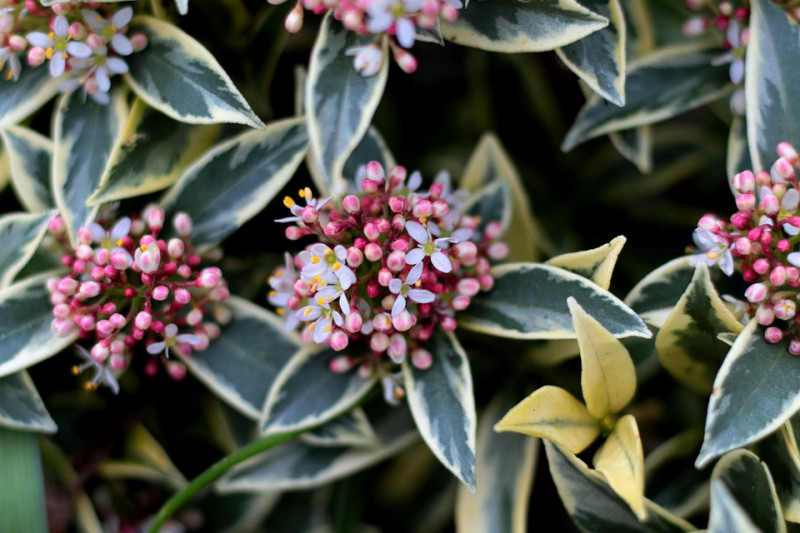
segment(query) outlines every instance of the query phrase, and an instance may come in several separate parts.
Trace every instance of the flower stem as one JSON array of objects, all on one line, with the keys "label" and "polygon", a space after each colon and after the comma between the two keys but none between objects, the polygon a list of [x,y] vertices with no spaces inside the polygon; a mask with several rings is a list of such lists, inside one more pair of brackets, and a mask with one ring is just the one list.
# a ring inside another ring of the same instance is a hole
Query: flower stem
[{"label": "flower stem", "polygon": [[309,430],[309,427],[304,429],[270,435],[249,444],[224,457],[199,475],[180,491],[175,494],[162,506],[148,530],[149,533],[157,533],[171,515],[180,507],[200,490],[216,480],[233,467],[249,458],[290,440]]}]

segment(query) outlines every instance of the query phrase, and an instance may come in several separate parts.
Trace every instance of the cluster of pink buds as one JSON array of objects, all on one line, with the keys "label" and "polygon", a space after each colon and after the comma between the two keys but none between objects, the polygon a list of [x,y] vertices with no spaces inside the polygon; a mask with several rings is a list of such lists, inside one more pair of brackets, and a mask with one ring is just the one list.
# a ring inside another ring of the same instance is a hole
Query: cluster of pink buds
[{"label": "cluster of pink buds", "polygon": [[344,373],[357,365],[362,376],[377,374],[383,379],[391,400],[397,394],[390,369],[408,358],[415,367],[424,369],[432,365],[432,355],[422,346],[438,326],[449,332],[456,328],[455,313],[468,307],[473,296],[492,287],[493,279],[489,272],[490,260],[503,259],[508,247],[497,240],[503,228],[497,221],[482,221],[463,213],[465,191],[452,191],[448,174],[440,173],[428,191],[420,191],[421,176],[417,171],[408,176],[404,167],[396,166],[386,175],[381,164],[374,161],[365,166],[360,194],[348,194],[336,207],[328,200],[317,201],[307,187],[299,192],[303,206],[288,197],[283,201],[293,215],[278,221],[292,223],[286,229],[287,239],[296,240],[310,235],[315,241],[293,257],[287,254],[285,266],[276,270],[269,281],[271,288],[268,299],[286,319],[287,329],[302,326],[302,338],[341,351],[357,342],[364,348],[355,350],[360,356],[342,355],[331,360],[331,370]]},{"label": "cluster of pink buds", "polygon": [[73,2],[57,3],[47,8],[34,0],[0,0],[0,68],[6,67],[6,78],[16,80],[20,74],[22,66],[21,57],[25,58],[29,66],[37,67],[47,62],[51,77],[63,79],[60,89],[65,93],[80,87],[96,101],[104,104],[109,102],[110,76],[128,72],[128,66],[123,57],[143,49],[147,43],[146,35],[139,33],[127,37],[127,27],[133,16],[133,9],[129,7],[118,8],[115,4],[98,3],[95,9],[85,9],[86,3]]},{"label": "cluster of pink buds", "polygon": [[217,304],[230,295],[220,270],[215,267],[201,268],[201,258],[194,250],[189,240],[192,230],[192,219],[184,213],[176,214],[173,224],[176,236],[167,240],[159,238],[164,224],[164,211],[151,205],[143,210],[141,218],[121,218],[109,227],[103,219],[78,230],[78,247],[73,250],[67,238],[64,221],[58,216],[49,223],[49,234],[69,251],[62,256],[62,264],[70,269],[69,275],[48,280],[54,317],[52,328],[59,336],[68,336],[77,332],[79,341],[90,346],[89,350],[77,347],[86,362],[72,370],[77,374],[88,368],[94,368],[94,377],[88,385],[93,388],[101,384],[117,389],[116,376],[128,367],[137,346],[142,346],[150,356],[145,366],[145,374],[156,375],[161,362],[171,377],[181,379],[187,371],[180,358],[187,357],[194,351],[204,350],[220,331],[217,323],[204,321],[210,310],[218,321],[226,321],[226,310]]},{"label": "cluster of pink buds", "polygon": [[[460,0],[299,0],[285,20],[285,27],[289,32],[296,33],[302,28],[304,9],[320,14],[331,11],[334,17],[342,23],[345,28],[362,36],[376,36],[376,41],[365,45],[354,47],[345,52],[354,57],[354,68],[366,77],[376,74],[380,69],[384,59],[380,42],[383,35],[388,36],[388,42],[397,65],[405,72],[410,73],[417,69],[417,60],[408,50],[414,43],[418,29],[427,31],[434,30],[438,20],[453,21],[457,18],[461,5]],[[286,0],[268,0],[272,3],[279,4]]]},{"label": "cluster of pink buds", "polygon": [[765,340],[775,343],[789,336],[789,352],[800,356],[800,316],[797,311],[800,294],[800,252],[796,249],[800,238],[800,186],[796,177],[796,169],[800,168],[800,157],[792,146],[782,142],[777,149],[779,157],[772,166],[770,172],[762,171],[755,173],[746,170],[733,177],[732,185],[736,193],[737,212],[731,216],[729,223],[710,214],[702,217],[694,234],[694,241],[703,252],[694,256],[694,261],[718,265],[728,276],[738,269],[749,286],[744,293],[745,300],[737,305],[747,319],[754,317],[759,324],[765,327]]}]

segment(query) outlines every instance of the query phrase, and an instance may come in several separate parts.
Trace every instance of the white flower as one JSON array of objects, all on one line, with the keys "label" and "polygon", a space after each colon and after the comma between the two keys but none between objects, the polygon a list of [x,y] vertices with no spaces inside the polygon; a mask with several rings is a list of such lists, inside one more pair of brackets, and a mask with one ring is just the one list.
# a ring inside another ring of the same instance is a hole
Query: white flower
[{"label": "white flower", "polygon": [[297,279],[297,272],[292,258],[289,253],[285,253],[285,267],[277,269],[269,279],[269,283],[272,290],[268,295],[268,300],[270,304],[276,307],[285,307],[290,297],[294,295],[294,285]]},{"label": "white flower", "polygon": [[143,273],[149,274],[156,271],[159,266],[161,258],[160,250],[158,246],[155,242],[136,248],[134,258],[136,265],[140,268]]},{"label": "white flower", "polygon": [[77,365],[72,368],[73,375],[77,375],[90,368],[94,370],[94,375],[88,384],[89,388],[96,388],[101,385],[108,386],[114,394],[118,394],[119,390],[119,385],[111,369],[101,362],[96,360],[83,346],[75,344],[77,354],[85,361],[81,365]]},{"label": "white flower", "polygon": [[329,338],[332,332],[334,323],[340,327],[344,324],[344,319],[340,313],[331,309],[325,304],[320,304],[316,302],[311,302],[310,304],[300,309],[295,315],[299,320],[306,322],[314,321],[309,326],[313,333],[312,337],[315,343],[322,344]]},{"label": "white flower", "polygon": [[703,228],[698,228],[694,230],[693,238],[696,244],[704,253],[693,255],[691,258],[691,264],[694,265],[704,261],[707,265],[711,266],[716,264],[725,274],[729,276],[733,273],[734,267],[733,259],[731,251],[725,240],[719,237],[708,230]]},{"label": "white flower", "polygon": [[330,202],[331,198],[327,198],[318,200],[313,197],[310,187],[306,187],[300,191],[300,196],[305,199],[306,205],[302,206],[294,202],[292,198],[288,196],[284,200],[284,204],[291,212],[293,216],[274,220],[281,223],[292,222],[297,223],[304,222],[303,217],[303,212],[306,207],[310,207],[318,211],[324,206]]},{"label": "white flower", "polygon": [[348,290],[357,280],[355,273],[346,265],[347,249],[339,244],[332,249],[323,243],[316,243],[307,250],[302,251],[298,254],[303,264],[301,272],[301,278],[308,283],[317,283],[323,285],[329,283],[330,275],[335,276],[343,290]]},{"label": "white flower", "polygon": [[406,256],[406,264],[415,265],[421,262],[426,256],[430,257],[431,264],[438,270],[444,273],[448,273],[452,271],[452,265],[446,254],[440,250],[447,248],[452,241],[452,237],[439,238],[432,240],[431,234],[430,230],[418,222],[412,221],[408,221],[405,226],[408,233],[418,244],[418,247],[408,252]]},{"label": "white flower", "polygon": [[201,343],[201,338],[197,335],[187,333],[178,335],[178,327],[174,324],[168,324],[164,329],[164,340],[149,345],[146,349],[148,353],[155,355],[164,352],[166,357],[169,358],[169,348],[174,346],[180,343],[184,344],[188,344],[194,347]]},{"label": "white flower", "polygon": [[352,47],[346,50],[345,55],[355,56],[353,62],[353,68],[364,77],[371,77],[378,73],[382,65],[384,59],[382,50],[376,43],[371,43],[367,45]]},{"label": "white flower", "polygon": [[411,300],[417,303],[432,303],[435,299],[435,294],[429,290],[414,288],[419,280],[423,270],[423,265],[420,261],[408,273],[404,282],[397,278],[392,279],[389,285],[390,292],[396,295],[395,301],[392,307],[391,314],[393,318],[398,316],[406,307],[406,296]]},{"label": "white flower", "polygon": [[92,53],[91,47],[84,43],[70,40],[69,29],[69,23],[65,16],[56,16],[53,22],[53,30],[48,34],[41,32],[31,32],[26,35],[27,40],[34,46],[44,49],[47,56],[50,60],[49,70],[52,77],[58,77],[65,72],[68,57],[88,58]]},{"label": "white flower", "polygon": [[133,46],[129,38],[119,31],[125,28],[131,21],[133,14],[133,9],[130,7],[125,7],[114,13],[111,18],[107,20],[96,11],[87,9],[81,11],[83,18],[90,30],[101,36],[105,42],[110,43],[115,52],[121,55],[130,55],[133,51]]},{"label": "white flower", "polygon": [[21,70],[21,63],[18,52],[12,51],[10,47],[0,48],[0,69],[7,64],[8,70],[6,74],[6,79],[13,79],[15,82],[19,77]]}]

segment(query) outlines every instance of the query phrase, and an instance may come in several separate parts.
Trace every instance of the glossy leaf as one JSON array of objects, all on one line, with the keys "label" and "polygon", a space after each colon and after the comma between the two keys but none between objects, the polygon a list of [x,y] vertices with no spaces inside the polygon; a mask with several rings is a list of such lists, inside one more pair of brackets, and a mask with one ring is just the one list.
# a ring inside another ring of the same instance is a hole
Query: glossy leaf
[{"label": "glossy leaf", "polygon": [[76,242],[77,231],[95,218],[98,208],[87,206],[86,202],[99,184],[113,147],[121,133],[127,111],[122,92],[118,91],[112,94],[111,101],[108,105],[98,104],[91,100],[84,102],[82,91],[76,91],[62,97],[59,101],[54,120],[54,145],[51,189],[72,242]]},{"label": "glossy leaf", "polygon": [[604,289],[609,289],[611,277],[619,255],[626,241],[625,236],[618,236],[605,245],[589,250],[564,254],[549,259],[545,264],[571,271],[592,281]]},{"label": "glossy leaf", "polygon": [[671,313],[674,307],[680,299],[694,276],[695,269],[690,263],[690,257],[681,257],[670,261],[652,271],[637,284],[626,297],[623,301],[638,313],[640,317],[648,323],[660,328]]},{"label": "glossy leaf", "polygon": [[53,141],[32,130],[18,126],[10,126],[0,131],[9,159],[11,174],[11,184],[20,202],[29,212],[41,212],[54,208],[55,204],[50,188],[53,150]]},{"label": "glossy leaf", "polygon": [[302,441],[315,446],[376,446],[380,441],[362,408],[354,408],[327,423],[299,436]]},{"label": "glossy leaf", "polygon": [[720,365],[728,352],[729,346],[717,338],[719,334],[726,333],[738,334],[744,328],[726,306],[711,282],[708,266],[704,263],[699,263],[696,268],[692,281],[662,326],[656,338],[656,347],[661,363],[675,378],[693,389],[703,393],[709,393]]},{"label": "glossy leaf", "polygon": [[477,424],[470,366],[465,352],[453,334],[437,329],[424,347],[433,355],[433,363],[430,368],[421,371],[404,360],[403,369],[408,403],[419,431],[428,446],[439,461],[472,491],[475,491],[475,448]]},{"label": "glossy leaf", "polygon": [[556,386],[544,386],[534,392],[511,409],[493,428],[497,431],[510,431],[543,438],[553,441],[575,453],[579,453],[592,443],[600,434],[600,422],[590,414],[584,405],[567,391]]},{"label": "glossy leaf", "polygon": [[107,460],[100,466],[99,473],[109,479],[136,479],[145,481],[149,483],[158,483],[166,486],[174,490],[179,490],[186,486],[187,481],[171,460],[159,442],[141,424],[136,424],[126,432],[121,460]]},{"label": "glossy leaf", "polygon": [[619,106],[625,105],[626,35],[624,16],[619,0],[582,0],[582,5],[595,13],[608,19],[610,23],[604,28],[588,35],[580,40],[556,50],[557,56],[598,95]]},{"label": "glossy leaf", "polygon": [[227,123],[245,124],[257,128],[263,128],[264,124],[254,113],[212,54],[193,38],[170,23],[152,17],[139,15],[130,24],[130,32],[144,32],[149,42],[145,49],[126,58],[130,70],[125,76],[128,83],[140,98],[149,105],[178,121],[198,124]]},{"label": "glossy leaf", "polygon": [[347,30],[329,13],[324,19],[312,52],[306,84],[305,97],[310,145],[310,156],[323,181],[316,184],[322,194],[336,196],[341,195],[345,186],[343,174],[345,163],[358,145],[368,128],[383,93],[388,74],[388,51],[385,39],[382,44],[384,60],[380,69],[374,76],[364,77],[353,68],[353,59],[344,52],[353,47],[366,45],[374,41],[374,37],[360,37],[354,32]]},{"label": "glossy leaf", "polygon": [[566,301],[571,296],[616,337],[638,336],[648,338],[651,334],[638,316],[608,291],[578,275],[559,268],[531,263],[510,263],[492,268],[494,286],[491,292],[477,295],[472,299],[470,307],[459,315],[459,324],[467,329],[498,336],[523,339],[567,339],[576,337]]},{"label": "glossy leaf", "polygon": [[708,528],[709,533],[721,533],[731,531],[735,531],[738,533],[760,533],[761,531],[752,521],[742,507],[740,503],[736,500],[728,487],[722,482],[718,480],[711,483],[711,505]]},{"label": "glossy leaf", "polygon": [[57,94],[60,81],[51,77],[47,68],[22,68],[19,78],[15,81],[4,76],[0,77],[0,128],[17,124],[38,109]]},{"label": "glossy leaf", "polygon": [[758,324],[753,320],[740,334],[727,356],[717,374],[710,398],[706,420],[704,442],[696,462],[698,468],[705,466],[714,458],[726,452],[758,440],[778,429],[785,421],[800,409],[800,391],[796,386],[800,377],[800,360],[787,355],[788,338],[776,344],[767,343]]},{"label": "glossy leaf", "polygon": [[478,218],[478,223],[472,235],[481,236],[490,222],[499,222],[504,232],[508,229],[511,217],[511,202],[507,184],[502,181],[498,180],[476,191],[467,201],[464,206],[464,213]]},{"label": "glossy leaf", "polygon": [[0,242],[0,288],[4,288],[9,286],[35,253],[47,229],[49,220],[56,215],[54,211],[38,214],[20,213],[12,213],[0,216],[0,234],[2,238]]},{"label": "glossy leaf", "polygon": [[347,182],[347,190],[352,191],[356,191],[360,190],[360,182],[357,182],[358,172],[359,168],[364,166],[371,161],[379,161],[387,172],[396,165],[395,159],[386,145],[385,141],[376,128],[370,127],[364,136],[346,161],[343,171],[344,178]]},{"label": "glossy leaf", "polygon": [[562,144],[562,149],[569,150],[582,142],[601,135],[658,122],[722,97],[732,90],[727,66],[713,66],[711,61],[720,55],[720,49],[709,49],[693,45],[662,49],[629,65],[626,77],[626,101],[624,107],[608,106],[600,96],[594,96],[584,105]]},{"label": "glossy leaf", "polygon": [[651,126],[638,126],[640,127],[613,132],[608,134],[609,139],[620,154],[635,165],[641,173],[646,174],[652,172],[653,162],[653,135]]},{"label": "glossy leaf", "polygon": [[293,175],[303,159],[307,146],[306,130],[302,119],[289,119],[270,124],[264,131],[250,131],[215,146],[185,171],[179,180],[162,201],[165,210],[169,213],[186,212],[193,218],[192,243],[197,246],[207,246],[219,242],[263,209],[280,191]]},{"label": "glossy leaf", "polygon": [[[260,431],[265,435],[314,427],[333,419],[356,405],[372,387],[375,383],[375,377],[363,378],[357,372],[335,373],[330,370],[330,361],[336,352],[315,346],[302,349],[291,358],[281,370],[269,388],[260,419]],[[313,384],[313,388],[309,388],[309,384]]]},{"label": "glossy leaf", "polygon": [[608,25],[608,19],[590,11],[573,0],[545,0],[534,2],[524,2],[516,0],[494,0],[481,2],[473,2],[460,11],[457,21],[442,24],[442,33],[445,39],[458,44],[490,51],[514,53],[519,52],[539,52],[552,50],[578,40]]},{"label": "glossy leaf", "polygon": [[47,411],[40,396],[27,372],[22,371],[0,378],[0,427],[8,428],[31,432],[53,433],[57,432],[57,426]]},{"label": "glossy leaf", "polygon": [[626,415],[618,420],[614,428],[594,457],[593,461],[595,469],[601,473],[611,487],[630,507],[639,519],[644,520],[647,514],[644,502],[644,454],[637,424],[635,418],[631,415]]}]

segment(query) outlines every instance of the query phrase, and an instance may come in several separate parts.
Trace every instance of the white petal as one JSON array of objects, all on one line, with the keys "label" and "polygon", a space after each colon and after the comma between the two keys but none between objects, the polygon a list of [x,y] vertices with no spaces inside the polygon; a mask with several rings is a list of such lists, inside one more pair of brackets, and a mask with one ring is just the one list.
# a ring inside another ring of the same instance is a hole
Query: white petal
[{"label": "white petal", "polygon": [[166,344],[163,340],[149,345],[146,349],[147,352],[153,355],[159,354],[164,351]]},{"label": "white petal", "polygon": [[414,248],[406,254],[406,264],[413,265],[417,265],[422,261],[425,256],[425,254],[423,250],[419,248]]},{"label": "white petal", "polygon": [[110,73],[115,74],[123,74],[128,72],[129,68],[126,62],[120,58],[116,57],[109,57],[106,61],[106,65]]},{"label": "white petal", "polygon": [[86,58],[90,57],[92,53],[92,49],[86,44],[80,42],[72,41],[67,44],[66,51],[72,56],[80,58]]},{"label": "white petal", "polygon": [[418,263],[410,270],[405,279],[405,284],[410,286],[416,283],[420,279],[423,269],[423,265],[420,263]]},{"label": "white petal", "polygon": [[[399,294],[403,284],[401,280],[397,278],[393,278],[390,282],[388,288],[392,294]],[[421,266],[420,262],[417,266]]]},{"label": "white petal", "polygon": [[723,254],[719,261],[719,266],[722,271],[728,276],[732,275],[734,268],[734,264],[732,255],[730,250],[728,248]]},{"label": "white petal", "polygon": [[408,189],[412,191],[416,191],[422,183],[422,174],[418,171],[414,171],[408,179],[407,184]]},{"label": "white petal", "polygon": [[95,78],[99,92],[107,93],[110,90],[111,84],[108,74],[108,69],[104,67],[99,67],[95,72]]},{"label": "white petal", "polygon": [[790,187],[785,193],[781,201],[781,206],[787,211],[793,212],[797,210],[798,204],[800,204],[800,192],[796,189]]},{"label": "white petal", "polygon": [[731,80],[733,84],[738,85],[742,82],[744,75],[745,66],[744,61],[740,59],[735,59],[731,64],[729,68],[729,75]]},{"label": "white petal", "polygon": [[800,252],[793,252],[787,255],[787,261],[793,265],[797,267],[800,267]]},{"label": "white petal", "polygon": [[170,323],[172,324],[168,324],[165,328],[164,333],[166,337],[171,338],[176,336],[178,331],[178,328],[176,324]]},{"label": "white petal", "polygon": [[413,23],[407,18],[403,18],[396,21],[396,36],[399,44],[405,48],[409,48],[413,46],[415,38],[415,28]]},{"label": "white petal", "polygon": [[435,294],[429,290],[421,289],[410,289],[408,293],[408,298],[417,303],[432,303],[435,299]]},{"label": "white petal", "polygon": [[115,223],[111,231],[110,235],[112,240],[116,241],[125,237],[129,234],[131,225],[131,219],[127,217],[123,217]]},{"label": "white petal", "polygon": [[66,38],[68,34],[69,30],[69,23],[67,19],[62,15],[55,17],[53,24],[53,33],[58,37]]},{"label": "white petal", "polygon": [[37,47],[46,48],[52,46],[52,41],[46,33],[40,32],[31,32],[26,35],[26,38],[30,44]]},{"label": "white petal", "polygon": [[181,334],[176,337],[176,341],[182,343],[186,343],[195,346],[201,342],[200,336],[192,334]]},{"label": "white petal", "polygon": [[55,78],[60,77],[64,73],[66,65],[66,61],[63,56],[59,53],[54,53],[50,61],[49,66],[49,71],[51,76]]},{"label": "white petal", "polygon": [[398,295],[392,307],[391,312],[391,316],[394,317],[398,316],[405,308],[406,304],[406,300],[404,296]]},{"label": "white petal", "polygon": [[417,242],[423,244],[430,240],[430,236],[428,232],[423,225],[417,222],[413,221],[406,221],[405,227],[409,235]]},{"label": "white petal", "polygon": [[133,15],[133,9],[129,6],[119,10],[112,16],[111,20],[111,24],[117,28],[122,28],[130,23]]},{"label": "white petal", "polygon": [[330,335],[332,330],[332,321],[328,319],[320,319],[315,323],[316,325],[312,336],[315,343],[320,344],[324,342]]},{"label": "white petal", "polygon": [[106,21],[97,11],[86,9],[81,10],[81,14],[84,20],[84,21],[91,30],[98,33],[102,31],[106,24]]},{"label": "white petal", "polygon": [[104,228],[100,224],[93,222],[87,226],[92,236],[92,241],[96,243],[101,243],[105,238],[107,234]]},{"label": "white petal", "polygon": [[341,310],[343,314],[348,315],[349,315],[351,311],[351,307],[349,303],[349,301],[345,294],[342,294],[339,299],[339,305]]},{"label": "white petal", "polygon": [[116,52],[121,55],[125,56],[130,55],[133,51],[133,46],[129,39],[124,35],[118,33],[113,35],[111,39],[111,45]]},{"label": "white petal", "polygon": [[800,228],[798,228],[790,224],[785,224],[781,227],[783,227],[783,231],[787,234],[791,236],[794,236],[800,233]]},{"label": "white petal", "polygon": [[454,231],[451,235],[450,240],[452,243],[456,243],[468,240],[472,236],[473,230],[468,228],[461,228]]},{"label": "white petal", "polygon": [[452,266],[448,257],[443,253],[438,251],[433,253],[431,257],[431,262],[436,269],[443,273],[448,273],[452,271]]},{"label": "white petal", "polygon": [[717,244],[718,240],[715,235],[708,230],[704,228],[695,228],[693,235],[693,239],[696,245],[702,250],[706,251],[712,248]]},{"label": "white petal", "polygon": [[367,29],[370,33],[377,34],[384,32],[391,26],[393,20],[391,16],[388,12],[384,12],[371,15],[367,23]]}]

